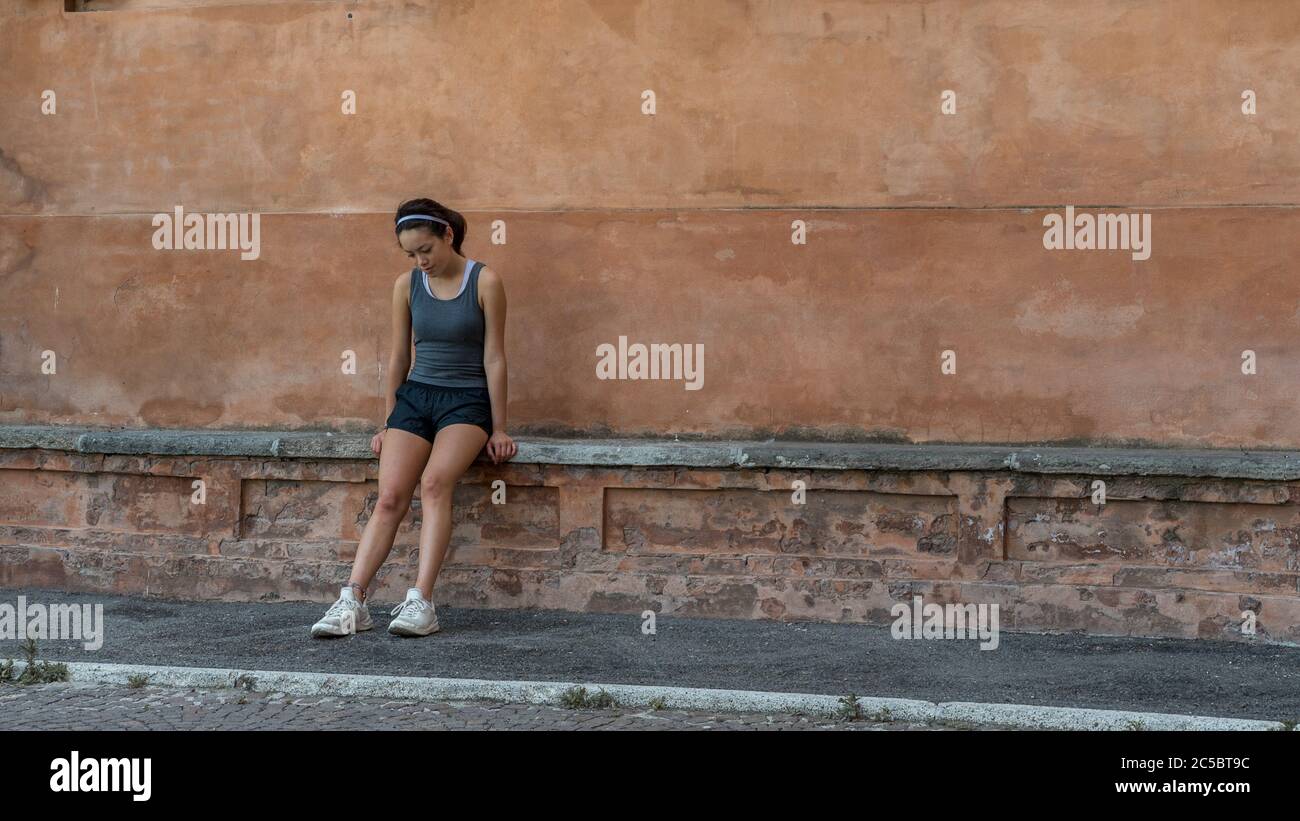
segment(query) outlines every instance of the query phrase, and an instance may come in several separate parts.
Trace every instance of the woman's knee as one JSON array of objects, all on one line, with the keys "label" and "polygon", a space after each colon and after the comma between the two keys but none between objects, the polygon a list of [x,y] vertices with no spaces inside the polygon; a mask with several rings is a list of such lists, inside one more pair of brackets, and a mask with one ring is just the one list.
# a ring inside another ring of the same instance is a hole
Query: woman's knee
[{"label": "woman's knee", "polygon": [[456,483],[456,478],[443,473],[435,472],[422,477],[420,487],[421,501],[436,500],[450,497]]},{"label": "woman's knee", "polygon": [[404,494],[397,488],[381,487],[376,502],[376,512],[386,516],[404,516],[410,506],[411,496],[409,492]]}]

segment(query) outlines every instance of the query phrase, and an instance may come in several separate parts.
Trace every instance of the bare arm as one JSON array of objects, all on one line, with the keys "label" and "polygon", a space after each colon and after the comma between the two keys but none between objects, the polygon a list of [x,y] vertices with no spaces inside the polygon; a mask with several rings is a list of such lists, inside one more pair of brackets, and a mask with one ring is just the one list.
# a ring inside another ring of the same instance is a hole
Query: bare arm
[{"label": "bare arm", "polygon": [[405,380],[412,364],[411,345],[411,322],[409,301],[410,271],[400,274],[394,284],[392,296],[392,333],[387,373],[385,379],[385,420],[390,415],[396,403],[395,392]]},{"label": "bare arm", "polygon": [[499,275],[491,268],[484,266],[479,275],[479,298],[485,317],[484,354],[483,360],[491,403],[493,433],[504,433],[506,429],[507,387],[508,381],[504,339],[507,304],[503,283]]}]

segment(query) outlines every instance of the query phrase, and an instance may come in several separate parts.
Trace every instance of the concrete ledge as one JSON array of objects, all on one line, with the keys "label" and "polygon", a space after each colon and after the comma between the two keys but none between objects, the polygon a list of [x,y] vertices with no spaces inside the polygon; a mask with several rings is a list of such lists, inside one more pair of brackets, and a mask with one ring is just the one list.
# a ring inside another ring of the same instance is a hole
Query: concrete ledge
[{"label": "concrete ledge", "polygon": [[[417,701],[493,701],[561,706],[564,692],[582,686],[591,694],[606,692],[623,707],[649,707],[652,700],[659,700],[666,708],[701,711],[802,713],[833,718],[842,706],[840,697],[812,694],[572,682],[520,681],[406,677],[140,665],[67,662],[71,682],[125,685],[131,675],[147,675],[149,685],[188,688],[237,688],[302,696],[378,697]],[[914,699],[858,697],[863,719],[914,722],[959,722],[967,724],[1028,729],[1095,730],[1288,730],[1283,722],[1171,714],[1026,705],[949,702],[937,703]]]},{"label": "concrete ledge", "polygon": [[[990,445],[901,444],[752,441],[676,441],[637,439],[566,439],[530,437],[520,440],[514,463],[598,466],[677,466],[703,468],[754,468],[911,471],[1003,471],[1026,474],[1084,474],[1100,476],[1180,476],[1282,481],[1300,480],[1300,452],[1221,449],[1189,450]],[[57,426],[0,426],[0,448],[55,450],[91,454],[116,454],[246,457],[296,459],[373,459],[368,435],[324,432],[78,428]]]}]

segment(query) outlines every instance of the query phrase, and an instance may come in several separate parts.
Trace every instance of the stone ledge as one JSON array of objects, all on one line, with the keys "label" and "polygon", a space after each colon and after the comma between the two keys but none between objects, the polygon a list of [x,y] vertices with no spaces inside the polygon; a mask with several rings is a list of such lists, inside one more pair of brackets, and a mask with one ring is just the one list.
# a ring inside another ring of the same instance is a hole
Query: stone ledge
[{"label": "stone ledge", "polygon": [[[630,467],[677,466],[701,468],[754,468],[913,471],[1001,471],[1025,474],[1084,474],[1102,476],[1173,476],[1285,481],[1300,480],[1300,451],[1220,449],[1149,449],[987,445],[839,443],[792,441],[670,441],[659,439],[592,439],[530,437],[516,439],[519,447],[514,463]],[[86,428],[88,427],[43,426],[0,426],[0,448],[57,450],[78,453],[305,459],[374,459],[368,445],[370,435],[325,432]]]}]

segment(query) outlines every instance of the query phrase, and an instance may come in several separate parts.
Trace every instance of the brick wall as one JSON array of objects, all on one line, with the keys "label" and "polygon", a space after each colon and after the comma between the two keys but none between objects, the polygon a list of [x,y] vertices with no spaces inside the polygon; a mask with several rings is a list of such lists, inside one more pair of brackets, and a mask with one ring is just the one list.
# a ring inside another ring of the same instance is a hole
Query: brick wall
[{"label": "brick wall", "polygon": [[[1091,503],[1095,474],[1052,475],[1006,471],[735,468],[524,463],[500,466],[476,462],[455,492],[452,546],[435,592],[436,601],[474,607],[536,607],[589,611],[890,624],[890,607],[920,594],[927,602],[998,603],[1002,629],[1300,642],[1300,483],[1205,477],[1107,476],[1107,503]],[[343,582],[377,493],[374,460],[241,458],[76,453],[43,449],[0,450],[0,584],[237,601],[332,600]],[[394,601],[414,582],[420,521],[418,497],[371,594]],[[1243,612],[1257,615],[1257,635],[1241,634]],[[205,483],[206,504],[190,502],[196,478]],[[492,482],[505,483],[505,504],[492,504]],[[796,479],[806,483],[805,504],[792,503]]]}]

